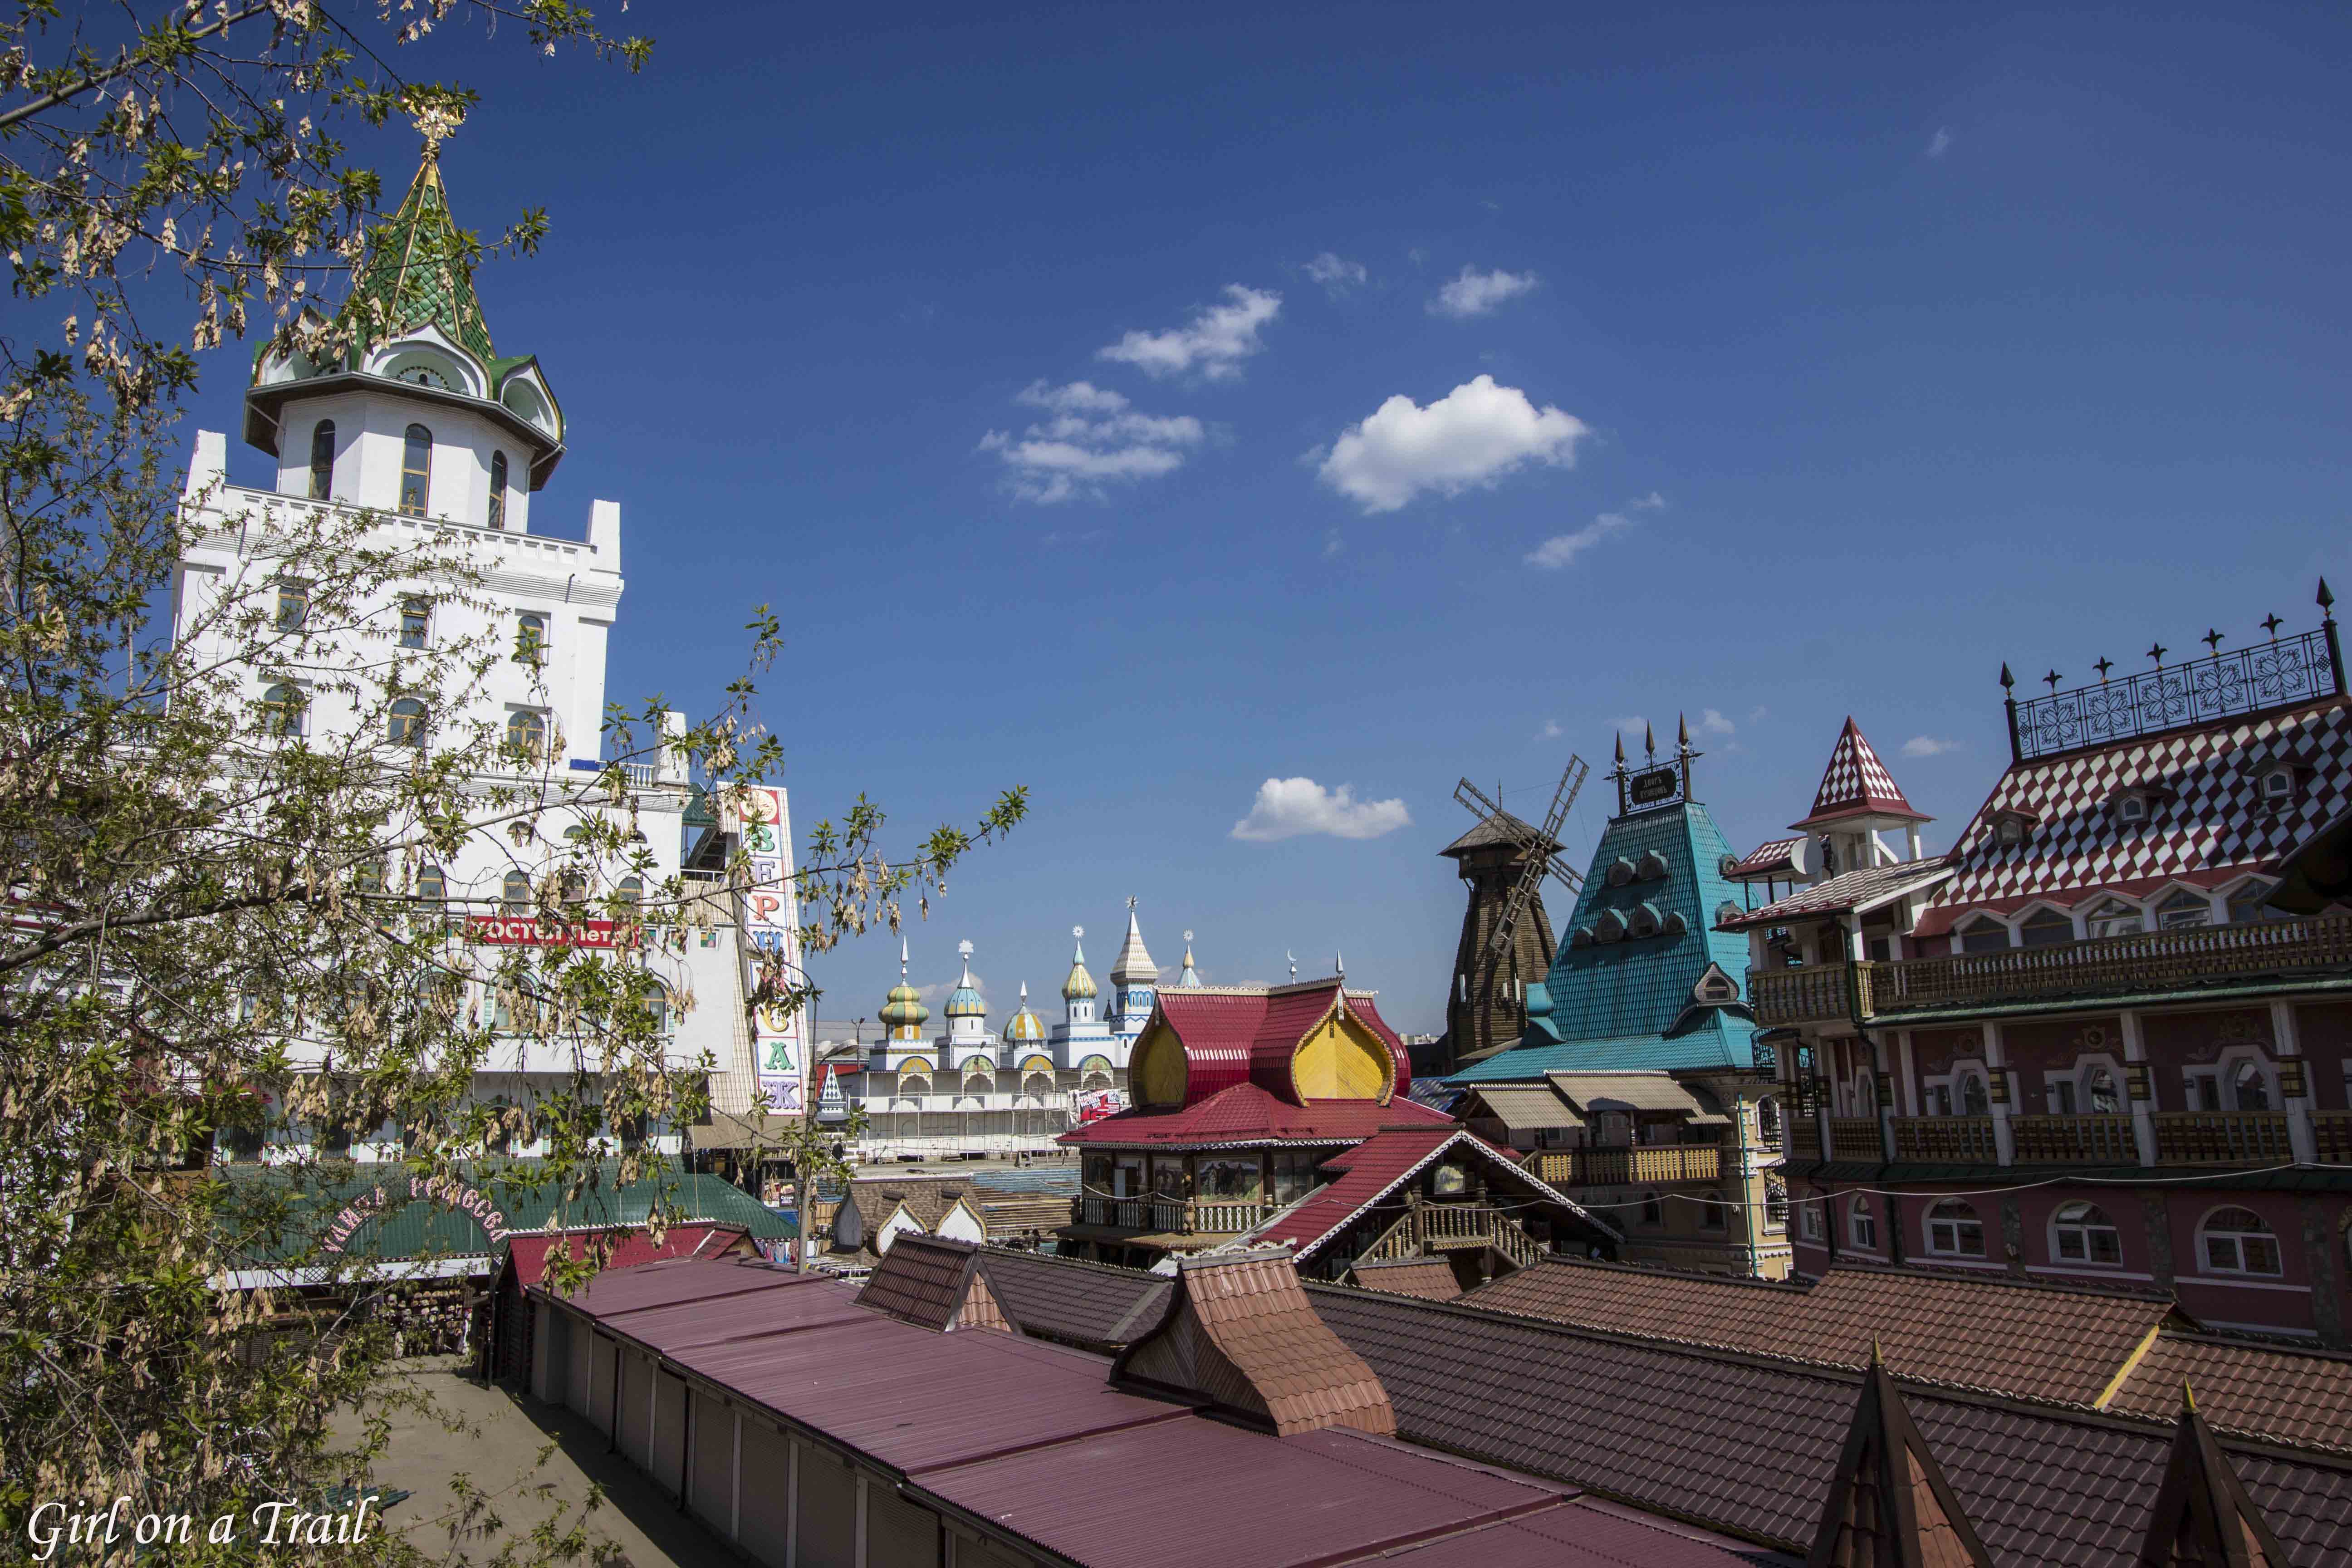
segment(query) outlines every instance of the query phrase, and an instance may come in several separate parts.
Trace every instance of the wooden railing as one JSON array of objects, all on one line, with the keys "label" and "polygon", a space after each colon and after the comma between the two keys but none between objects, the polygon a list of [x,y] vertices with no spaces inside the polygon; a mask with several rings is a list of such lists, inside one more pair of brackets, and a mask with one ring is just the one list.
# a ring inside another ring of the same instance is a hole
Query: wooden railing
[{"label": "wooden railing", "polygon": [[1882,963],[1866,962],[1748,972],[1750,995],[1760,1023],[1770,1026],[1874,1017],[2084,995],[2122,997],[2263,976],[2344,970],[2352,966],[2352,916],[2325,917],[2158,931],[2048,945]]},{"label": "wooden railing", "polygon": [[1895,1118],[1893,1124],[1897,1159],[1991,1165],[1999,1163],[1993,1120],[1989,1116]]},{"label": "wooden railing", "polygon": [[1121,1198],[1090,1195],[1076,1200],[1077,1223],[1146,1232],[1184,1234],[1229,1234],[1249,1230],[1269,1217],[1279,1205],[1240,1200],[1184,1200],[1150,1196]]},{"label": "wooden railing", "polygon": [[1844,1160],[1881,1161],[1885,1157],[1879,1120],[1875,1116],[1864,1118],[1831,1118],[1832,1158]]},{"label": "wooden railing", "polygon": [[2137,1163],[2138,1154],[2131,1114],[2101,1113],[2064,1115],[2037,1114],[2013,1116],[2011,1121],[2016,1164],[2079,1162],[2129,1165]]},{"label": "wooden railing", "polygon": [[1722,1173],[1721,1149],[1711,1145],[1665,1146],[1592,1149],[1535,1154],[1528,1164],[1537,1178],[1555,1186],[1576,1186],[1643,1184],[1718,1180]]},{"label": "wooden railing", "polygon": [[1360,1256],[1363,1260],[1382,1261],[1492,1246],[1517,1267],[1528,1267],[1539,1258],[1543,1250],[1511,1215],[1480,1204],[1421,1204],[1409,1208]]},{"label": "wooden railing", "polygon": [[1810,1113],[1792,1113],[1789,1116],[1787,1140],[1783,1159],[1791,1163],[1817,1163],[1822,1157],[1814,1119]]},{"label": "wooden railing", "polygon": [[2154,1119],[2158,1163],[2277,1163],[2293,1160],[2288,1117],[2283,1112],[2263,1111],[2198,1112],[2156,1112]]},{"label": "wooden railing", "polygon": [[2352,1164],[2352,1110],[2315,1110],[2312,1115],[2318,1163],[2333,1164]]}]

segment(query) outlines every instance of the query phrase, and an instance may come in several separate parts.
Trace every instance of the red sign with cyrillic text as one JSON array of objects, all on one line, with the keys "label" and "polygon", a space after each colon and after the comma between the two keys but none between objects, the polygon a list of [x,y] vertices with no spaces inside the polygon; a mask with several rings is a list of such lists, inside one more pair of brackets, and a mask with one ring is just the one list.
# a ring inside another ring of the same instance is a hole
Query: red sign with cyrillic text
[{"label": "red sign with cyrillic text", "polygon": [[643,927],[618,928],[613,921],[547,921],[530,916],[470,916],[465,928],[467,942],[490,945],[561,946],[603,949],[637,946],[643,942]]}]

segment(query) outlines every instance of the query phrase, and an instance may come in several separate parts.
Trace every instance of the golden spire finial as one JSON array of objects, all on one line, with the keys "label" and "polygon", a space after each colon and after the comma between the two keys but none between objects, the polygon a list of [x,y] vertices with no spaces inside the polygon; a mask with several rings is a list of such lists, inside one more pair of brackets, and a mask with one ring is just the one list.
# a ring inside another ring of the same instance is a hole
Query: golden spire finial
[{"label": "golden spire finial", "polygon": [[2189,1380],[2184,1376],[2181,1387],[2184,1413],[2193,1413],[2196,1408],[2192,1391]]},{"label": "golden spire finial", "polygon": [[465,116],[464,107],[452,101],[418,96],[412,99],[408,108],[412,121],[425,142],[424,158],[429,162],[437,162],[439,145],[462,125]]}]

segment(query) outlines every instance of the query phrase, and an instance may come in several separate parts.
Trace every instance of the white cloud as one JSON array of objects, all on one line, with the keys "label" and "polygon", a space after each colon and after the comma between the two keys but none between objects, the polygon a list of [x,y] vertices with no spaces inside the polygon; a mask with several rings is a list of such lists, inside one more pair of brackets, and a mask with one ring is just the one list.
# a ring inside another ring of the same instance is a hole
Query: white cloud
[{"label": "white cloud", "polygon": [[1648,722],[1645,716],[1638,714],[1618,716],[1613,721],[1616,731],[1622,734],[1647,731]]},{"label": "white cloud", "polygon": [[1718,735],[1728,736],[1736,731],[1736,725],[1717,710],[1707,708],[1703,710],[1701,727],[1706,732]]},{"label": "white cloud", "polygon": [[1664,498],[1655,491],[1627,503],[1622,510],[1598,514],[1591,523],[1571,532],[1550,537],[1524,557],[1526,563],[1548,570],[1561,570],[1572,563],[1578,556],[1612,533],[1632,526],[1638,512],[1664,508]]},{"label": "white cloud", "polygon": [[1901,753],[1904,757],[1916,758],[1931,757],[1958,750],[1958,742],[1922,734],[1912,737],[1902,745]]},{"label": "white cloud", "polygon": [[1535,289],[1540,279],[1533,273],[1515,274],[1500,269],[1481,273],[1467,265],[1457,277],[1444,284],[1427,307],[1431,313],[1464,320],[1488,314],[1501,304]]},{"label": "white cloud", "polygon": [[1325,251],[1307,262],[1303,268],[1310,279],[1324,288],[1330,296],[1336,299],[1368,282],[1368,270],[1364,264],[1345,259],[1329,251]]},{"label": "white cloud", "polygon": [[1235,284],[1227,286],[1223,303],[1201,308],[1188,325],[1160,332],[1127,331],[1118,342],[1099,350],[1099,358],[1133,364],[1154,376],[1179,374],[1197,369],[1206,379],[1225,379],[1239,375],[1240,362],[1260,351],[1259,331],[1277,315],[1281,301],[1280,294]]},{"label": "white cloud", "polygon": [[1540,739],[1554,739],[1561,737],[1565,731],[1556,720],[1547,719],[1536,738]]},{"label": "white cloud", "polygon": [[1230,836],[1244,841],[1271,842],[1302,835],[1325,834],[1346,839],[1371,839],[1412,825],[1408,811],[1402,798],[1358,802],[1346,783],[1328,791],[1310,778],[1300,776],[1285,779],[1267,778],[1259,787],[1248,816],[1235,823]]},{"label": "white cloud", "polygon": [[1198,446],[1206,435],[1201,421],[1189,416],[1160,416],[1135,412],[1124,395],[1081,381],[1057,386],[1039,379],[1015,395],[1018,402],[1045,412],[1017,438],[1006,431],[990,431],[979,443],[980,449],[995,452],[1011,471],[1007,479],[1015,496],[1045,505],[1104,493],[1106,485],[1162,476],[1181,465],[1181,448]]},{"label": "white cloud", "polygon": [[1761,721],[1768,716],[1769,709],[1759,705],[1750,710],[1747,716],[1747,722],[1753,725]]},{"label": "white cloud", "polygon": [[1371,416],[1339,434],[1318,470],[1322,479],[1373,513],[1398,510],[1425,491],[1453,495],[1473,486],[1491,487],[1531,461],[1562,468],[1573,466],[1576,443],[1591,433],[1586,424],[1555,406],[1538,409],[1519,389],[1500,385],[1483,374],[1423,408],[1402,393],[1388,399]]},{"label": "white cloud", "polygon": [[1953,143],[1953,134],[1948,127],[1937,127],[1926,150],[1926,156],[1931,159],[1939,159],[1946,154]]}]

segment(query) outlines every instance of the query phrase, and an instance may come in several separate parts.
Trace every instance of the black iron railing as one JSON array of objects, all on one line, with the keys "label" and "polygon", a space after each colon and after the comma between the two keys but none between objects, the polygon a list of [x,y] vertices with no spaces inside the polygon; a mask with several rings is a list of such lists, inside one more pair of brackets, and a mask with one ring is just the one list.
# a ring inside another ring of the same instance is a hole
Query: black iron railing
[{"label": "black iron railing", "polygon": [[[2342,658],[2332,615],[2316,630],[2282,637],[2253,646],[2065,690],[2037,699],[2005,699],[2014,762],[2344,693]],[[2005,667],[2001,677],[2005,689],[2013,684]]]}]

